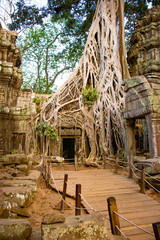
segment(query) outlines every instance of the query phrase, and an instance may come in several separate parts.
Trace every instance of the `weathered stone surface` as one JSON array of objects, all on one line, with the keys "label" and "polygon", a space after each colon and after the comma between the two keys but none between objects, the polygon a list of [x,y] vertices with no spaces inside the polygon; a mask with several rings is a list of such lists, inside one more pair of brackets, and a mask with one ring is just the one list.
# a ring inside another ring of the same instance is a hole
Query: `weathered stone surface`
[{"label": "weathered stone surface", "polygon": [[16,168],[26,175],[28,175],[28,165],[26,164],[19,164],[21,165],[17,165]]},{"label": "weathered stone surface", "polygon": [[24,164],[28,163],[28,160],[26,155],[24,154],[8,154],[3,158],[4,162],[3,164],[5,165],[16,164]]},{"label": "weathered stone surface", "polygon": [[157,189],[160,191],[160,175],[154,175],[154,177],[148,177],[146,178],[148,182],[152,185]]},{"label": "weathered stone surface", "polygon": [[137,156],[136,160],[134,157],[135,166],[139,168],[140,169],[142,169],[143,164],[145,167],[146,165],[146,169],[147,173],[152,174],[156,174],[160,173],[160,158],[148,159],[144,159],[141,157],[138,158]]},{"label": "weathered stone surface", "polygon": [[22,180],[24,179],[20,180],[22,179],[12,178],[14,179],[10,179],[0,180],[0,187],[6,187],[13,186],[11,187],[15,186],[14,187],[26,186],[30,186],[34,185],[33,187],[35,186],[36,187],[35,181],[34,183],[32,180]]},{"label": "weathered stone surface", "polygon": [[32,202],[34,197],[34,195],[37,190],[37,182],[41,174],[37,171],[31,171],[29,175],[30,176],[25,176],[6,179],[5,176],[8,176],[8,173],[2,173],[4,174],[3,179],[0,179],[0,188],[1,186],[0,193],[0,218],[6,218],[10,217],[11,218],[15,218],[19,216],[28,217],[29,217],[29,215],[25,208],[29,206]]},{"label": "weathered stone surface", "polygon": [[80,215],[82,216],[67,217],[65,221],[65,223],[53,224],[42,224],[42,240],[83,240],[113,240],[118,239],[115,237],[107,231],[106,226],[104,219],[100,216],[92,215]]},{"label": "weathered stone surface", "polygon": [[0,219],[0,240],[25,240],[29,239],[31,232],[31,226],[29,222],[30,221],[24,220],[16,219]]},{"label": "weathered stone surface", "polygon": [[3,209],[2,207],[2,210],[0,205],[0,218],[8,218],[9,216],[9,210],[7,209]]},{"label": "weathered stone surface", "polygon": [[13,208],[12,207],[11,212],[16,214],[17,216],[26,217],[30,217],[30,215],[27,210],[27,208],[21,208],[18,206]]},{"label": "weathered stone surface", "polygon": [[29,158],[28,156],[28,161],[31,161],[32,163],[32,165],[36,165],[41,161],[41,157],[31,156]]},{"label": "weathered stone surface", "polygon": [[2,188],[1,188],[4,194],[7,198],[8,202],[10,202],[11,207],[13,204],[14,203],[18,204],[21,207],[27,207],[31,204],[33,196],[32,198],[32,196],[35,191],[36,190],[29,187],[4,187]]},{"label": "weathered stone surface", "polygon": [[56,160],[59,162],[64,162],[64,158],[59,156],[56,156]]},{"label": "weathered stone surface", "polygon": [[18,180],[18,179],[21,180],[30,180],[36,182],[37,182],[40,177],[41,173],[39,171],[35,170],[31,170],[30,169],[29,174],[28,176],[23,176],[15,178]]},{"label": "weathered stone surface", "polygon": [[64,128],[66,129],[61,129],[61,135],[66,136],[81,136],[81,130],[79,129],[72,129]]},{"label": "weathered stone surface", "polygon": [[[128,52],[128,62],[130,66],[130,71],[132,76],[138,75],[142,75],[148,73],[154,72],[158,72],[160,71],[159,56],[159,39],[158,34],[160,23],[160,17],[159,19],[160,11],[160,6],[156,6],[150,10],[147,11],[146,14],[141,21],[138,21],[137,28],[131,39],[131,47],[129,51]],[[155,18],[152,17],[154,14]],[[150,21],[147,20],[150,19]]]},{"label": "weathered stone surface", "polygon": [[63,223],[65,220],[65,218],[62,214],[58,213],[51,213],[53,214],[48,214],[44,216],[42,220],[42,224],[50,224],[59,223]]},{"label": "weathered stone surface", "polygon": [[[131,39],[131,46],[128,52],[128,61],[130,68],[130,73],[132,77],[125,79],[125,90],[126,94],[125,99],[125,107],[124,118],[128,120],[135,119],[145,118],[147,123],[147,127],[149,143],[149,148],[150,158],[160,156],[160,53],[159,55],[160,49],[159,33],[160,21],[160,6],[156,6],[147,11],[145,16],[143,17],[142,21],[138,22],[136,30]],[[126,141],[126,147],[128,144]],[[156,115],[154,118],[154,113]]]},{"label": "weathered stone surface", "polygon": [[55,163],[59,163],[64,162],[64,158],[59,156],[51,156],[47,158],[47,160]]},{"label": "weathered stone surface", "polygon": [[1,173],[0,178],[0,180],[9,179],[13,179],[13,176],[11,174],[4,172],[6,173]]},{"label": "weathered stone surface", "polygon": [[0,188],[0,218],[7,218],[9,215],[9,211],[6,207],[5,202],[5,196],[2,190]]}]

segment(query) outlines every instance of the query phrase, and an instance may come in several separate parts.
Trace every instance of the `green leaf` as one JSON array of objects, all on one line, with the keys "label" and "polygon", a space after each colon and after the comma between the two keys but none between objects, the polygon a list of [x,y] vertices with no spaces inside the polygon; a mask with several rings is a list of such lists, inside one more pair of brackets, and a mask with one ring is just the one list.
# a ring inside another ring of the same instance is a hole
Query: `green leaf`
[{"label": "green leaf", "polygon": [[97,100],[99,96],[98,92],[97,94],[97,89],[95,88],[88,87],[90,88],[84,89],[82,91],[82,102],[86,105],[88,106],[88,110],[90,110],[95,101],[97,101]]}]

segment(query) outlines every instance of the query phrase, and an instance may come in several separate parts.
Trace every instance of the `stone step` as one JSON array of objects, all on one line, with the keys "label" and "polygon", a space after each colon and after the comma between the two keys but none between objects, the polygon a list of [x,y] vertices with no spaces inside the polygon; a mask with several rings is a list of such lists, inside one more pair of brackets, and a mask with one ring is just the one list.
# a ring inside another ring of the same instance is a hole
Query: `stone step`
[{"label": "stone step", "polygon": [[36,183],[34,181],[30,180],[12,179],[10,180],[6,179],[4,180],[0,180],[0,187],[14,187],[29,186],[33,188],[34,190],[34,187],[36,192]]}]

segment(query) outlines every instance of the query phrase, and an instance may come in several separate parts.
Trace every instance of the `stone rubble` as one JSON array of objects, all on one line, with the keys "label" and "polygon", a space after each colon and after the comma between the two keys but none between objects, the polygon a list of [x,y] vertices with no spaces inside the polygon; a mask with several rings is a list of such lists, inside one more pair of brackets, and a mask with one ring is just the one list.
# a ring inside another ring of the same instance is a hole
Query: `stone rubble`
[{"label": "stone rubble", "polygon": [[37,190],[37,182],[40,176],[40,172],[36,170],[30,170],[31,164],[29,164],[30,160],[28,160],[27,156],[23,154],[10,154],[12,155],[7,155],[1,158],[1,171],[2,173],[0,177],[0,240],[16,240],[24,240],[29,239],[32,230],[30,222],[23,218],[29,218],[30,216],[27,210],[27,206],[28,208],[34,200],[34,196]]}]

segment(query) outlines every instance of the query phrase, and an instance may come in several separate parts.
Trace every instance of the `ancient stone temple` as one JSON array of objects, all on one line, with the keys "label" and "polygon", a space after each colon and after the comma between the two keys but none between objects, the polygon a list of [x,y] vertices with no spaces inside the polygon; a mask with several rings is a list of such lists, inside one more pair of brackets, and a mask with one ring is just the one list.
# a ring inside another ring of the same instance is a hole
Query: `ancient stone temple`
[{"label": "ancient stone temple", "polygon": [[15,151],[20,153],[24,152],[29,153],[33,147],[32,134],[30,134],[31,128],[29,121],[31,118],[31,113],[35,112],[34,106],[32,102],[32,97],[36,94],[32,94],[29,89],[24,91],[21,88],[23,78],[22,73],[20,69],[21,61],[21,56],[19,48],[15,44],[17,33],[13,31],[8,31],[1,28],[0,31],[0,155],[4,155]]},{"label": "ancient stone temple", "polygon": [[131,39],[131,47],[128,53],[128,61],[130,68],[130,72],[132,77],[125,80],[125,90],[126,94],[125,103],[125,112],[124,116],[126,120],[126,124],[127,134],[126,133],[127,142],[126,140],[128,154],[133,156],[136,155],[135,132],[135,124],[137,120],[142,120],[140,121],[146,122],[146,126],[148,134],[148,139],[150,158],[160,156],[160,5],[152,9],[148,10],[146,15],[142,20],[138,22],[137,28]]},{"label": "ancient stone temple", "polygon": [[[143,138],[144,144],[147,151],[149,146],[150,157],[160,156],[160,46],[159,37],[160,33],[159,29],[160,23],[160,9],[158,6],[148,11],[146,16],[138,24],[137,29],[131,40],[132,45],[128,53],[128,61],[130,68],[131,78],[125,79],[125,90],[124,88],[123,75],[119,45],[120,39],[120,32],[118,31],[119,17],[119,1],[98,1],[97,7],[90,30],[83,54],[78,66],[61,88],[52,96],[49,99],[44,106],[38,121],[48,122],[49,125],[54,126],[59,137],[59,141],[53,140],[45,139],[45,149],[47,155],[58,156],[73,159],[76,154],[79,159],[88,159],[92,161],[105,155],[115,154],[126,148],[128,155],[136,155],[136,150],[135,127],[144,125],[147,129]],[[0,29],[0,155],[4,155],[8,153],[16,152],[28,154],[32,152],[35,147],[35,141],[42,151],[42,143],[39,136],[34,139],[34,134],[33,129],[34,121],[33,117],[36,112],[35,105],[32,99],[37,95],[29,90],[21,90],[22,78],[22,74],[20,69],[21,59],[19,48],[15,44],[18,33]],[[97,98],[91,103],[86,104],[83,98],[83,90],[88,91],[96,89]]]}]

